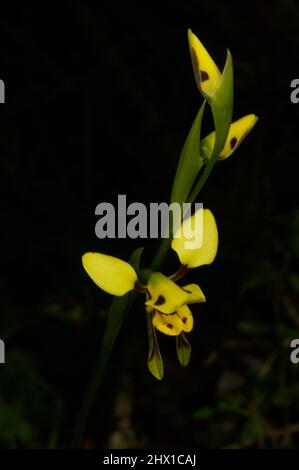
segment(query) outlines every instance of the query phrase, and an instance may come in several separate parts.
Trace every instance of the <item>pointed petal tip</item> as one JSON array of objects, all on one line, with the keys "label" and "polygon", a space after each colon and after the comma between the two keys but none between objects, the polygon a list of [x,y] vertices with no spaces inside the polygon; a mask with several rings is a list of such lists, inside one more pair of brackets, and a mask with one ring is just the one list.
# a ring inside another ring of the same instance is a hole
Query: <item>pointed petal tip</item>
[{"label": "pointed petal tip", "polygon": [[192,28],[188,28],[187,32],[189,41],[191,40],[194,35],[194,34],[191,29]]}]

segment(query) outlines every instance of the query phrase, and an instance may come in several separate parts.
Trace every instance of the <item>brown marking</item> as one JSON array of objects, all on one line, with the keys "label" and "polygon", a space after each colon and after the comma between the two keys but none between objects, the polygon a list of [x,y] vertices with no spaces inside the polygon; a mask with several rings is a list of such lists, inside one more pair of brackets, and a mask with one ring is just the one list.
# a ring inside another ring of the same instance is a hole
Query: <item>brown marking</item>
[{"label": "brown marking", "polygon": [[237,138],[235,137],[233,137],[230,141],[230,145],[232,150],[235,146],[237,142]]},{"label": "brown marking", "polygon": [[207,72],[205,71],[201,71],[201,81],[203,82],[209,79],[210,78]]},{"label": "brown marking", "polygon": [[199,68],[199,64],[197,56],[195,51],[193,47],[191,49],[191,57],[194,68],[196,68],[196,72]]},{"label": "brown marking", "polygon": [[191,291],[187,290],[189,289],[183,288],[181,289],[190,294],[191,294]]},{"label": "brown marking", "polygon": [[200,86],[200,81],[199,68],[199,64],[197,56],[195,51],[194,48],[191,48],[191,58],[194,75],[197,86]]},{"label": "brown marking", "polygon": [[166,302],[165,298],[161,295],[159,295],[159,296],[155,303],[153,304],[156,305],[158,305],[156,306],[162,305]]},{"label": "brown marking", "polygon": [[172,329],[173,329],[173,325],[172,325],[168,323],[166,324],[167,328]]}]

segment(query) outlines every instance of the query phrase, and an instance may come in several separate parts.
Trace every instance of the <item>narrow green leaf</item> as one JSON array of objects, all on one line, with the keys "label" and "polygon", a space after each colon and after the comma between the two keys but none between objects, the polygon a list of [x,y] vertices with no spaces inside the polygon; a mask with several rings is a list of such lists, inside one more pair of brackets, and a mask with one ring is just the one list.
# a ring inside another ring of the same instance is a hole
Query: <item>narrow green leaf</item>
[{"label": "narrow green leaf", "polygon": [[177,354],[179,361],[182,366],[187,366],[190,360],[191,354],[191,346],[185,334],[183,332],[178,336],[176,338],[176,348]]},{"label": "narrow green leaf", "polygon": [[245,320],[238,323],[237,326],[239,330],[250,335],[258,336],[259,335],[264,335],[271,332],[272,331],[272,327],[261,322],[251,321]]},{"label": "narrow green leaf", "polygon": [[[108,312],[107,325],[105,330],[99,358],[94,370],[94,373],[85,395],[78,415],[73,438],[72,447],[77,449],[81,446],[88,417],[98,389],[102,381],[115,341],[127,314],[138,296],[137,292],[133,291],[121,297],[114,297]],[[138,273],[140,260],[144,248],[138,248],[131,256],[129,262]]]},{"label": "narrow green leaf", "polygon": [[152,324],[152,313],[147,311],[147,317],[148,339],[149,343],[148,362],[148,368],[152,375],[160,381],[163,377],[164,373],[164,369],[162,357],[159,348],[157,340],[156,333],[155,329]]},{"label": "narrow green leaf", "polygon": [[[138,295],[135,291],[132,291],[127,294],[121,297],[114,297],[110,306],[108,313],[107,324],[106,329],[104,334],[102,352],[103,350],[103,358],[108,353],[110,356],[110,350],[112,350],[116,337],[121,328],[127,314]],[[134,250],[130,258],[129,262],[133,267],[138,274],[141,256],[144,249],[143,247]]]},{"label": "narrow green leaf", "polygon": [[177,169],[172,188],[171,198],[171,202],[177,202],[181,204],[185,202],[193,184],[203,164],[199,152],[201,128],[202,119],[205,106],[205,100],[199,110],[191,128],[182,150]]},{"label": "narrow green leaf", "polygon": [[140,261],[142,254],[144,250],[144,247],[140,247],[140,248],[135,249],[131,256],[129,260],[129,262],[133,268],[134,268],[138,275],[139,271],[140,263]]},{"label": "narrow green leaf", "polygon": [[153,272],[151,269],[145,268],[147,269],[143,269],[138,272],[138,278],[142,283],[146,285],[150,276]]}]

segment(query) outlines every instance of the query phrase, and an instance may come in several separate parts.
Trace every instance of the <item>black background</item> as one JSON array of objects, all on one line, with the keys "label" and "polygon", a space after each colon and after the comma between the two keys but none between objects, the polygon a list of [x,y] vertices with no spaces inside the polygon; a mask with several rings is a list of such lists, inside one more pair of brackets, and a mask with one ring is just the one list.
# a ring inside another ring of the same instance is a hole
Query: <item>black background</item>
[{"label": "black background", "polygon": [[[142,302],[137,303],[124,326],[107,372],[105,384],[93,410],[84,443],[84,447],[177,447],[188,445],[208,447],[296,447],[299,439],[295,427],[299,420],[298,367],[289,361],[289,340],[299,337],[298,282],[299,230],[298,191],[298,140],[299,106],[290,102],[290,80],[298,78],[299,24],[299,2],[287,0],[239,2],[201,1],[146,3],[140,2],[94,3],[79,1],[20,3],[3,7],[0,20],[0,77],[6,85],[6,103],[0,107],[1,203],[2,237],[0,338],[6,342],[6,364],[0,367],[0,413],[0,442],[3,447],[68,447],[79,405],[99,352],[110,297],[100,292],[90,281],[81,267],[81,255],[87,251],[101,251],[127,260],[135,246],[146,246],[143,265],[150,261],[159,243],[154,240],[98,240],[94,233],[96,204],[103,201],[116,203],[118,194],[126,194],[129,202],[167,202],[182,145],[202,100],[195,84],[188,50],[187,31],[189,27],[198,35],[219,66],[223,68],[227,47],[233,53],[235,81],[234,118],[253,112],[260,117],[257,126],[231,159],[217,165],[199,199],[215,213],[220,235],[219,252],[215,264],[194,271],[187,280],[199,282],[207,297],[206,305],[194,308],[195,328],[190,336],[193,348],[192,363],[184,370],[178,365],[172,339],[160,338],[167,372],[162,384],[151,377],[146,368],[147,343],[145,317]],[[204,134],[211,131],[211,121],[204,122]],[[170,254],[166,274],[176,261]]]}]

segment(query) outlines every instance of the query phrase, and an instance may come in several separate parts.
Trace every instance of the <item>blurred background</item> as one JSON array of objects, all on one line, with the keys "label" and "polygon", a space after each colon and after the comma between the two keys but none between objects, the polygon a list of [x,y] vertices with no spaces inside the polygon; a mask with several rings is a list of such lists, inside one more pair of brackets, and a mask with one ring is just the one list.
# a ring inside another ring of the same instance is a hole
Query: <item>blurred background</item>
[{"label": "blurred background", "polygon": [[[217,165],[199,199],[215,213],[221,239],[216,263],[193,271],[186,280],[199,283],[207,297],[207,304],[194,307],[195,327],[189,338],[192,344],[192,359],[187,369],[178,365],[173,338],[158,336],[166,368],[164,381],[159,382],[147,372],[147,336],[144,309],[141,298],[134,306],[120,334],[100,393],[91,413],[84,441],[84,448],[200,447],[272,448],[299,447],[299,367],[290,362],[290,341],[299,337],[299,270],[298,140],[299,106],[290,102],[290,81],[299,77],[299,3],[294,0],[235,3],[207,0],[164,3],[122,2],[106,4],[75,0],[56,3],[1,6],[0,33],[0,77],[6,85],[6,104],[0,107],[1,221],[2,240],[0,285],[1,291],[0,338],[6,342],[6,365],[0,365],[0,446],[14,448],[48,448],[69,447],[78,410],[98,357],[111,298],[99,290],[89,279],[81,267],[81,255],[87,251],[99,251],[127,259],[136,246],[146,246],[141,266],[147,266],[159,243],[154,240],[98,240],[95,235],[95,206],[102,201],[116,203],[118,194],[126,194],[128,202],[168,202],[172,181],[182,146],[202,100],[194,82],[186,33],[190,26],[222,69],[228,47],[233,54],[235,79],[234,119],[251,112],[260,116],[259,123],[232,158]],[[170,273],[177,260],[170,253],[163,272]],[[203,134],[211,132],[211,121],[205,120]]]}]

